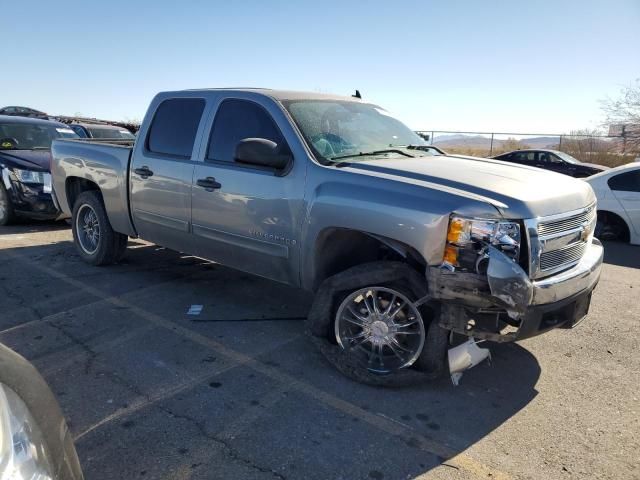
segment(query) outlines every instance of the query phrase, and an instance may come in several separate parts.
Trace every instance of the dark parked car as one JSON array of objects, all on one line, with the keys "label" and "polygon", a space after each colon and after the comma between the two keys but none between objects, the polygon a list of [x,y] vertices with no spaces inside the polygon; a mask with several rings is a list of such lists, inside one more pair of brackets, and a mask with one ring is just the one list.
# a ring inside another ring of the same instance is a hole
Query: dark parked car
[{"label": "dark parked car", "polygon": [[45,112],[39,111],[31,108],[19,106],[9,106],[0,108],[0,115],[4,115],[21,116],[35,118],[47,119],[50,117]]},{"label": "dark parked car", "polygon": [[50,154],[51,143],[54,138],[79,138],[66,124],[27,117],[0,115],[0,225],[6,225],[12,222],[16,216],[20,216],[43,220],[56,219],[60,212],[54,205],[51,195]]},{"label": "dark parked car", "polygon": [[581,178],[587,177],[601,172],[609,168],[604,166],[581,162],[570,155],[560,151],[543,149],[531,150],[518,150],[506,153],[493,157],[494,159],[531,166],[553,171],[575,177]]},{"label": "dark parked car", "polygon": [[71,434],[56,399],[45,381],[32,364],[0,343],[0,479],[83,480],[83,475]]},{"label": "dark parked car", "polygon": [[135,139],[135,135],[125,128],[107,124],[75,123],[68,125],[72,130],[82,138],[103,139],[107,139],[112,140],[116,139],[131,140]]}]

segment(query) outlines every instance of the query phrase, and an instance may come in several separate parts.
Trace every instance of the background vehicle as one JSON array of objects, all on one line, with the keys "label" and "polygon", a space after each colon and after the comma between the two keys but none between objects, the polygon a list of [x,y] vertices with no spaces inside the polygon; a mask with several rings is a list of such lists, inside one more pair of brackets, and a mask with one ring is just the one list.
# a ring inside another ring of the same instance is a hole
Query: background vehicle
[{"label": "background vehicle", "polygon": [[71,434],[56,400],[46,382],[29,362],[0,343],[0,478],[17,479],[82,480],[83,476]]},{"label": "background vehicle", "polygon": [[11,115],[29,117],[35,118],[48,119],[49,115],[45,113],[31,108],[18,106],[9,106],[7,107],[0,108],[0,115]]},{"label": "background vehicle", "polygon": [[329,361],[352,378],[374,384],[413,381],[443,372],[450,333],[503,342],[526,338],[559,326],[572,327],[585,316],[600,272],[604,249],[592,236],[595,223],[595,196],[587,183],[538,169],[491,160],[438,155],[419,150],[426,142],[380,107],[349,97],[259,89],[210,90],[160,93],[152,101],[137,138],[132,144],[54,140],[52,166],[54,195],[65,214],[72,214],[73,238],[82,259],[97,266],[117,262],[125,252],[128,236],[137,236],[166,247],[200,256],[239,269],[317,293],[308,319],[313,338]]},{"label": "background vehicle", "polygon": [[585,179],[593,188],[598,199],[598,223],[596,229],[596,235],[605,240],[618,240],[628,242],[635,245],[640,245],[640,164],[634,163],[614,168]]},{"label": "background vehicle", "polygon": [[598,173],[607,169],[609,167],[587,163],[583,163],[569,155],[561,151],[541,149],[542,150],[517,150],[492,157],[495,159],[530,166],[541,168],[568,175],[573,177],[582,178]]},{"label": "background vehicle", "polygon": [[135,139],[135,136],[127,129],[113,125],[92,123],[73,123],[68,126],[80,137],[83,138],[106,139],[121,139],[130,140]]},{"label": "background vehicle", "polygon": [[51,143],[54,138],[78,138],[78,136],[64,124],[45,120],[15,116],[0,116],[0,225],[7,225],[18,216],[42,220],[58,218],[60,212],[53,203],[51,198],[50,153]]}]

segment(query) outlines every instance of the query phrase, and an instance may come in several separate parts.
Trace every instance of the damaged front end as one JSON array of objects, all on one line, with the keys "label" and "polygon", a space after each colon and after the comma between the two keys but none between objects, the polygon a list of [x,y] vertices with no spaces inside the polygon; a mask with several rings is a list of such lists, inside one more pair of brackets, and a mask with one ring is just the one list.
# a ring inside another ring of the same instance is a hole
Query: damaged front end
[{"label": "damaged front end", "polygon": [[525,271],[509,257],[489,244],[487,248],[488,262],[485,274],[452,271],[446,268],[434,267],[428,269],[427,274],[430,297],[441,302],[440,326],[453,332],[471,337],[498,342],[509,342],[517,339],[522,317],[526,312],[531,304],[533,296],[533,285]]},{"label": "damaged front end", "polygon": [[489,355],[487,350],[477,348],[476,341],[510,342],[534,336],[555,328],[572,328],[586,316],[590,304],[591,294],[599,279],[603,256],[602,244],[591,235],[579,236],[580,246],[584,246],[582,257],[562,271],[535,280],[527,271],[530,260],[524,252],[536,249],[522,248],[540,240],[529,229],[521,236],[520,223],[511,221],[462,219],[453,216],[450,221],[443,264],[427,268],[428,298],[440,305],[439,326],[451,332],[470,337],[470,340],[450,350],[449,355],[451,373],[455,384],[464,369],[470,368]]}]

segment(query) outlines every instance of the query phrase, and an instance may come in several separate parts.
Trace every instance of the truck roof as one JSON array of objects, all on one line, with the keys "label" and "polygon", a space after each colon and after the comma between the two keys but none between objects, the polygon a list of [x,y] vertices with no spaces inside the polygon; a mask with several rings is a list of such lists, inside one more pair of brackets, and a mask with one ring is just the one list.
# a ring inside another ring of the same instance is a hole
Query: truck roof
[{"label": "truck roof", "polygon": [[[344,101],[363,102],[360,98],[349,96],[331,94],[314,92],[297,91],[289,90],[278,90],[263,88],[239,87],[241,88],[217,88],[191,89],[185,90],[191,92],[221,91],[228,92],[251,92],[264,95],[280,101],[291,100],[337,100]],[[162,92],[165,93],[172,93],[170,92]]]}]

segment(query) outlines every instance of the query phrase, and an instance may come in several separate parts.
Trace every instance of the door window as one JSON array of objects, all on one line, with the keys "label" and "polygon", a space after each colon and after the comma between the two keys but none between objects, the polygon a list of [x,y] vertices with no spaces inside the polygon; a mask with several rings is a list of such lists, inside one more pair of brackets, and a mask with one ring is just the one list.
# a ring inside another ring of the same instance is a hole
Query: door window
[{"label": "door window", "polygon": [[176,98],[163,101],[156,110],[147,139],[147,149],[151,152],[181,158],[190,158],[192,153],[197,131],[205,105],[205,100],[194,98]]},{"label": "door window", "polygon": [[535,159],[535,153],[533,152],[515,152],[512,157],[513,161],[517,162],[528,163],[533,163]]},{"label": "door window", "polygon": [[627,172],[616,175],[612,177],[608,180],[608,184],[611,190],[618,191],[636,192],[640,192],[640,170],[635,170],[633,171]]},{"label": "door window", "polygon": [[550,164],[560,164],[564,162],[558,157],[548,152],[539,152],[537,153],[538,157],[537,163],[545,164],[549,165]]},{"label": "door window", "polygon": [[261,138],[273,141],[279,146],[280,151],[284,153],[288,151],[288,147],[284,138],[270,114],[261,106],[251,101],[232,99],[222,101],[216,114],[209,142],[206,160],[213,161],[234,162],[236,147],[241,140],[248,138]]}]

